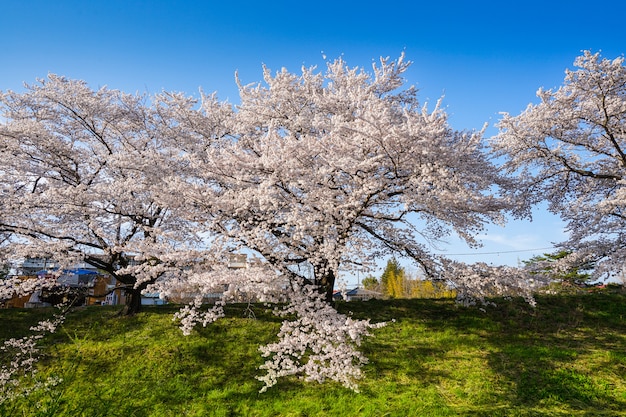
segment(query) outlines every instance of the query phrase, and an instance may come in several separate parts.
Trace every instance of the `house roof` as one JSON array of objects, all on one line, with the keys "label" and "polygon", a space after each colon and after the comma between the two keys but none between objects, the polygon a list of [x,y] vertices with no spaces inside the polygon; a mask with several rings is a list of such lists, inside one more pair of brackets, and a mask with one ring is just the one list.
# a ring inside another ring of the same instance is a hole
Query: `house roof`
[{"label": "house roof", "polygon": [[[98,273],[99,272],[93,270],[76,268],[77,269],[66,269],[61,272],[64,274],[85,275],[97,275]],[[48,275],[50,270],[41,270],[36,272],[36,275]]]},{"label": "house roof", "polygon": [[[379,297],[383,295],[380,292],[369,290],[362,288],[359,287],[346,291],[346,296],[354,297],[355,296],[366,296]],[[334,291],[333,294],[334,297],[341,297],[341,291]]]},{"label": "house roof", "polygon": [[351,296],[358,295],[380,295],[380,293],[375,291],[369,290],[362,288],[356,288],[347,292],[347,295]]}]

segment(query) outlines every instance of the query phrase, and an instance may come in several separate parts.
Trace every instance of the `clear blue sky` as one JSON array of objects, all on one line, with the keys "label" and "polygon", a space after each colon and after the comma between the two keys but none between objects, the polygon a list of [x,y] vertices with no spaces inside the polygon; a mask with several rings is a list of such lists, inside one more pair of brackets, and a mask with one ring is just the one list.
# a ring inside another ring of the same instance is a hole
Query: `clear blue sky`
[{"label": "clear blue sky", "polygon": [[[164,89],[196,94],[200,86],[207,92],[217,91],[219,99],[239,102],[233,72],[238,71],[244,83],[260,81],[262,63],[274,70],[284,67],[296,73],[302,65],[323,67],[323,54],[332,59],[342,55],[349,65],[370,66],[371,61],[381,56],[397,57],[402,51],[414,63],[407,75],[408,83],[419,87],[421,100],[434,103],[442,94],[454,129],[480,129],[485,122],[495,124],[501,111],[517,114],[534,100],[537,87],[556,87],[563,81],[564,71],[583,50],[601,51],[603,56],[612,58],[626,53],[626,0],[594,2],[577,0],[505,1],[336,1],[293,2],[123,0],[95,1],[56,1],[3,0],[0,5],[0,90],[20,90],[23,82],[29,83],[53,73],[86,80],[93,88],[104,85],[129,92],[155,93]],[[484,239],[485,247],[473,252],[454,240],[441,248],[461,260],[515,265],[517,261],[541,253],[563,237],[562,223],[538,209],[534,222],[513,222],[505,228],[491,227]],[[486,134],[495,134],[492,126]]]}]

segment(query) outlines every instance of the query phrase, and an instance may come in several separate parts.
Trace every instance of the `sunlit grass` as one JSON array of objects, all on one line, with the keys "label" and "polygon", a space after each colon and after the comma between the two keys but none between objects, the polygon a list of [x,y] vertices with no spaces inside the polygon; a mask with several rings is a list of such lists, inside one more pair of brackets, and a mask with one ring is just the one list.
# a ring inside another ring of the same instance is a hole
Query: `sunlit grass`
[{"label": "sunlit grass", "polygon": [[[273,341],[281,321],[257,306],[257,319],[244,318],[244,306],[230,307],[227,318],[184,337],[172,320],[173,306],[149,308],[135,317],[115,317],[116,309],[96,307],[72,311],[62,329],[45,339],[41,373],[61,375],[65,381],[48,392],[36,393],[17,402],[5,403],[0,410],[5,415],[114,416],[461,416],[565,416],[626,416],[626,297],[623,293],[602,293],[540,297],[536,310],[520,301],[497,300],[498,307],[482,310],[457,306],[450,300],[396,300],[338,304],[340,311],[377,322],[395,320],[366,340],[361,348],[371,361],[365,367],[359,394],[332,383],[305,383],[295,378],[285,379],[261,395],[261,383],[255,379],[263,362],[257,346]],[[0,338],[25,334],[29,326],[44,316],[44,311],[0,310]]]}]

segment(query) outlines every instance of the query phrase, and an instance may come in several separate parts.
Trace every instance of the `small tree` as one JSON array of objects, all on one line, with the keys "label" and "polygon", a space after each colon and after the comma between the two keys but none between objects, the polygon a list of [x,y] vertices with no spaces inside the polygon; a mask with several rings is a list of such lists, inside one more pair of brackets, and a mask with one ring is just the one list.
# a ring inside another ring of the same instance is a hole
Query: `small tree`
[{"label": "small tree", "polygon": [[429,279],[414,279],[410,281],[410,298],[456,298],[456,291],[448,287],[445,282],[429,280]]},{"label": "small tree", "polygon": [[399,262],[395,258],[391,258],[387,263],[380,280],[383,294],[392,298],[403,298],[405,295],[405,290],[404,292],[406,276],[404,268],[400,266]]},{"label": "small tree", "polygon": [[376,279],[373,275],[369,275],[363,279],[361,283],[363,287],[364,288],[368,290],[375,291],[380,291],[380,287],[381,285],[378,279]]}]

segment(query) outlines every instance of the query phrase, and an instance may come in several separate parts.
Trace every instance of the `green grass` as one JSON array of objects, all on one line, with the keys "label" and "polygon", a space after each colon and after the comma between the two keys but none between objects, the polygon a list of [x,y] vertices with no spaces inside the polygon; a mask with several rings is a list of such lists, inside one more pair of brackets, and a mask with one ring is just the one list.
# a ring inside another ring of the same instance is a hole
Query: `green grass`
[{"label": "green grass", "polygon": [[[39,392],[0,407],[0,415],[109,416],[521,416],[626,416],[626,294],[610,292],[539,297],[537,309],[518,301],[497,300],[498,307],[485,310],[461,307],[448,300],[397,300],[339,304],[340,311],[377,322],[396,320],[378,331],[361,346],[371,362],[364,367],[365,378],[361,381],[359,394],[332,383],[306,383],[294,378],[283,380],[263,394],[258,393],[262,385],[255,378],[263,361],[257,347],[274,340],[281,321],[258,307],[256,319],[244,318],[244,306],[230,307],[227,317],[185,338],[172,320],[173,306],[148,308],[136,317],[117,318],[112,307],[81,308],[70,313],[62,329],[43,340],[42,374],[63,376],[63,382],[48,392]],[[22,335],[46,313],[39,310],[1,310],[0,339]]]}]

